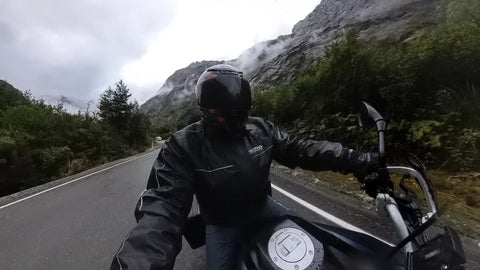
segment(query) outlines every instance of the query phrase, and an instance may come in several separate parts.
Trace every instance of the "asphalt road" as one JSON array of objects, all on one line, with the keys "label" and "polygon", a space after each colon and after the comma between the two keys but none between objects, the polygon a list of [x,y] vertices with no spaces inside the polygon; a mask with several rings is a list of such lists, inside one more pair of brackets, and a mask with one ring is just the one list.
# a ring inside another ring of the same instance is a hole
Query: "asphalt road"
[{"label": "asphalt road", "polygon": [[[153,161],[159,151],[155,151],[146,154],[104,165],[98,168],[11,196],[0,198],[0,269],[16,270],[51,269],[108,269],[114,255],[127,233],[135,224],[133,210],[140,194],[143,190]],[[306,182],[292,179],[273,169],[271,176],[272,183],[278,187],[366,231],[389,241],[393,241],[390,227],[378,219],[373,211],[371,204],[357,202],[343,195],[311,188]],[[205,252],[203,247],[193,251],[184,240],[184,247],[178,257],[175,269],[203,269]],[[327,219],[307,209],[274,188],[273,198],[310,220],[334,225],[336,220]],[[478,263],[474,263],[469,269],[477,269]],[[475,258],[480,253],[473,248]]]},{"label": "asphalt road", "polygon": [[146,181],[157,152],[152,152],[130,162],[118,163],[116,167],[102,171],[82,179],[9,206],[0,209],[0,269],[19,270],[48,269],[108,269],[114,255],[128,231],[135,223],[133,211],[139,196],[146,186]]}]

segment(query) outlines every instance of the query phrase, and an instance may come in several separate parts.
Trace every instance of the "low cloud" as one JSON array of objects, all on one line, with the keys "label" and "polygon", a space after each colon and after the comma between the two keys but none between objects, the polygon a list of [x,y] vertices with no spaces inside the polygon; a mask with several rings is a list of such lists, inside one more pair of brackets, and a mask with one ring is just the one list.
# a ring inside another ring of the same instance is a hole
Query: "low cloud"
[{"label": "low cloud", "polygon": [[246,74],[251,72],[261,64],[269,61],[277,56],[282,52],[284,48],[287,43],[286,40],[289,39],[286,35],[283,39],[279,38],[276,40],[267,41],[258,43],[242,53],[232,64],[236,66]]}]

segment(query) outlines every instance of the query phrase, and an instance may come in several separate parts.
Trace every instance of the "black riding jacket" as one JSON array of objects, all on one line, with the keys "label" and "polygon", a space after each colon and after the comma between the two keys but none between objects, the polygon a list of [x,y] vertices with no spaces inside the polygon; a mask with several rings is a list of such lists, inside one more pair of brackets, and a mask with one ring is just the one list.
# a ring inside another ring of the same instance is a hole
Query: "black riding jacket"
[{"label": "black riding jacket", "polygon": [[173,135],[166,141],[153,165],[146,190],[140,197],[135,213],[138,224],[130,233],[113,260],[112,269],[172,269],[176,255],[180,251],[183,228],[191,207],[193,195],[197,197],[203,219],[209,224],[233,225],[254,218],[259,205],[266,199],[270,186],[268,176],[272,159],[290,168],[299,167],[311,170],[328,170],[350,172],[354,169],[348,159],[349,150],[340,144],[323,141],[293,139],[275,127],[272,123],[261,118],[249,117],[244,133],[234,136],[225,134],[198,122],[190,125]]}]

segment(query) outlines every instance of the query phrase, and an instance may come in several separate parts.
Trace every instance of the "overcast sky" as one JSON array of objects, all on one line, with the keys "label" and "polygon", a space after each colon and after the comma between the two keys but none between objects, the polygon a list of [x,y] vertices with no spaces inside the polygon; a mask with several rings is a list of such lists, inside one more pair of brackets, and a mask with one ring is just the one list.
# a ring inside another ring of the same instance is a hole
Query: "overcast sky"
[{"label": "overcast sky", "polygon": [[96,100],[105,89],[121,79],[125,81],[137,102],[142,103],[152,96],[175,70],[182,68],[195,61],[208,60],[225,60],[237,58],[241,52],[258,42],[275,38],[279,35],[291,33],[292,26],[311,12],[321,0],[142,0],[136,1],[116,0],[2,0],[0,11],[0,79],[6,80],[21,90],[30,90],[35,97],[62,95],[83,100]]}]

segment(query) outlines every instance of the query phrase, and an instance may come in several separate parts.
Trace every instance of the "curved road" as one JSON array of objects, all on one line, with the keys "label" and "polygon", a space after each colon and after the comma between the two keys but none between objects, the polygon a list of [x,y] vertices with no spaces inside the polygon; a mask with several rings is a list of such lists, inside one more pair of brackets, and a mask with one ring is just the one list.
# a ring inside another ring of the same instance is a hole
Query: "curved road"
[{"label": "curved road", "polygon": [[[59,269],[108,269],[114,255],[128,231],[135,225],[133,210],[139,196],[145,187],[152,163],[159,150],[110,163],[91,170],[10,196],[0,198],[0,269],[16,270]],[[324,223],[335,224],[336,220],[323,217],[301,205],[277,190],[284,190],[368,232],[392,242],[389,226],[378,221],[369,204],[362,205],[345,196],[315,189],[302,181],[292,179],[273,169],[270,177],[274,187],[273,197],[288,207],[311,220]],[[202,269],[204,264],[204,247],[192,251],[184,240],[184,248],[177,258],[175,269]],[[468,251],[475,260],[479,260],[479,247],[474,247]],[[477,269],[478,263],[472,262],[472,269]]]}]

